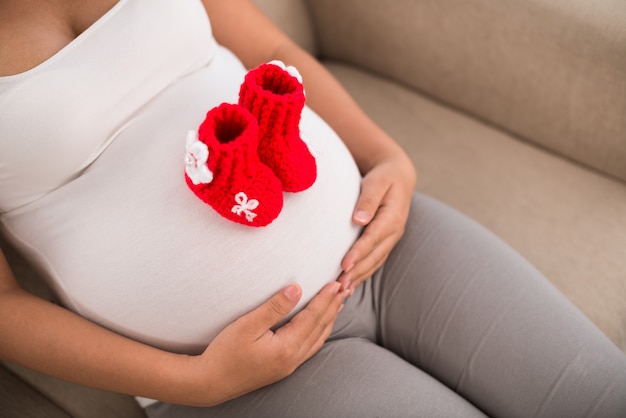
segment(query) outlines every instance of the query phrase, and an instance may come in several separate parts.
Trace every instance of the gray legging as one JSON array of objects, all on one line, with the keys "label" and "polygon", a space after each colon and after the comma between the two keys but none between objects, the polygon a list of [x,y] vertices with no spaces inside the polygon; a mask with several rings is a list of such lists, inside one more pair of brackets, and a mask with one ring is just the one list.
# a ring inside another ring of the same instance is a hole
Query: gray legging
[{"label": "gray legging", "polygon": [[425,196],[415,195],[406,232],[383,267],[347,301],[330,339],[319,352],[289,377],[277,383],[213,408],[196,408],[160,403],[146,409],[151,418],[174,417],[468,417],[480,416],[505,417],[626,417],[626,357],[536,270],[495,236],[464,216]]}]

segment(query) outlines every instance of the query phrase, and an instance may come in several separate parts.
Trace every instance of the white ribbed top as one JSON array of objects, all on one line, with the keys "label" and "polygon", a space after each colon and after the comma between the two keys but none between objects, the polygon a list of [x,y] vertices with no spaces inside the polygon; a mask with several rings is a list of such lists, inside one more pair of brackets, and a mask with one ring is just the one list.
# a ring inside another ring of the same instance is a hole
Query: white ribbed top
[{"label": "white ribbed top", "polygon": [[39,265],[61,300],[68,308],[102,325],[140,341],[177,352],[198,353],[228,323],[258,305],[288,282],[300,282],[304,295],[300,308],[326,283],[338,277],[340,261],[360,232],[350,221],[359,190],[360,177],[353,160],[336,134],[307,107],[304,112],[300,130],[317,159],[318,177],[313,187],[299,194],[285,194],[284,210],[268,228],[251,228],[227,221],[194,196],[183,181],[186,132],[197,127],[208,110],[224,101],[235,102],[246,69],[230,52],[216,44],[200,0],[122,0],[95,24],[50,59],[31,70],[14,76],[0,77],[0,208],[3,231]]}]

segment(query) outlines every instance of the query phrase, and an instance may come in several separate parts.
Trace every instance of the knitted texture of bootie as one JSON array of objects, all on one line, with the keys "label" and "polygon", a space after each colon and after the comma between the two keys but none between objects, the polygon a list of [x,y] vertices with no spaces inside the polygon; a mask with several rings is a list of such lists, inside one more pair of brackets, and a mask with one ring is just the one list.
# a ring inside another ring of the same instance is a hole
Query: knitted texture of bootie
[{"label": "knitted texture of bootie", "polygon": [[268,225],[279,215],[283,206],[282,184],[271,170],[260,161],[257,150],[259,141],[258,126],[256,119],[244,108],[238,105],[224,103],[210,110],[196,132],[191,130],[187,138],[187,153],[185,159],[185,177],[187,184],[194,194],[225,218],[244,225],[259,227]]},{"label": "knitted texture of bootie", "polygon": [[259,155],[262,162],[272,169],[281,182],[284,192],[298,192],[307,189],[315,182],[317,175],[317,168],[315,159],[300,136],[299,124],[302,110],[305,102],[305,95],[300,75],[294,67],[286,67],[281,61],[274,61],[261,65],[248,72],[240,89],[239,103],[253,114],[259,125]]}]

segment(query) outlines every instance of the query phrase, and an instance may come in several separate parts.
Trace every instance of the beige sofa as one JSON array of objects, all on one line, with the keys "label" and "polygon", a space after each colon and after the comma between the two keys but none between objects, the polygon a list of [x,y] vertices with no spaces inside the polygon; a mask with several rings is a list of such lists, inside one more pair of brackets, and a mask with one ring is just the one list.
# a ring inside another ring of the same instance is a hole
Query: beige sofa
[{"label": "beige sofa", "polygon": [[[318,56],[376,121],[399,141],[411,156],[420,173],[419,190],[437,198],[484,224],[528,258],[622,349],[626,352],[626,30],[626,10],[619,1],[545,0],[257,0],[263,10],[305,48]],[[131,398],[69,385],[8,364],[0,372],[0,416],[142,417],[142,412]],[[38,292],[31,273],[12,255],[12,262],[20,279]]]}]

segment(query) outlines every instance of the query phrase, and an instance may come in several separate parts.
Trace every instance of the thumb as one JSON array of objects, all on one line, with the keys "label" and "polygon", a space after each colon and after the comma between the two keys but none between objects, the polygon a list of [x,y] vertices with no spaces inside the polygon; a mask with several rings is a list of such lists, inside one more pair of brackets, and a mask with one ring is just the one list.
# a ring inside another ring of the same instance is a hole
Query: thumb
[{"label": "thumb", "polygon": [[377,211],[389,187],[388,182],[383,178],[372,176],[366,176],[363,180],[361,186],[361,192],[357,201],[353,215],[353,220],[356,224],[364,226],[370,223]]},{"label": "thumb", "polygon": [[261,335],[266,332],[294,309],[302,295],[302,291],[299,285],[295,284],[290,284],[274,295],[261,305],[252,311],[247,315],[248,319],[254,327]]}]

